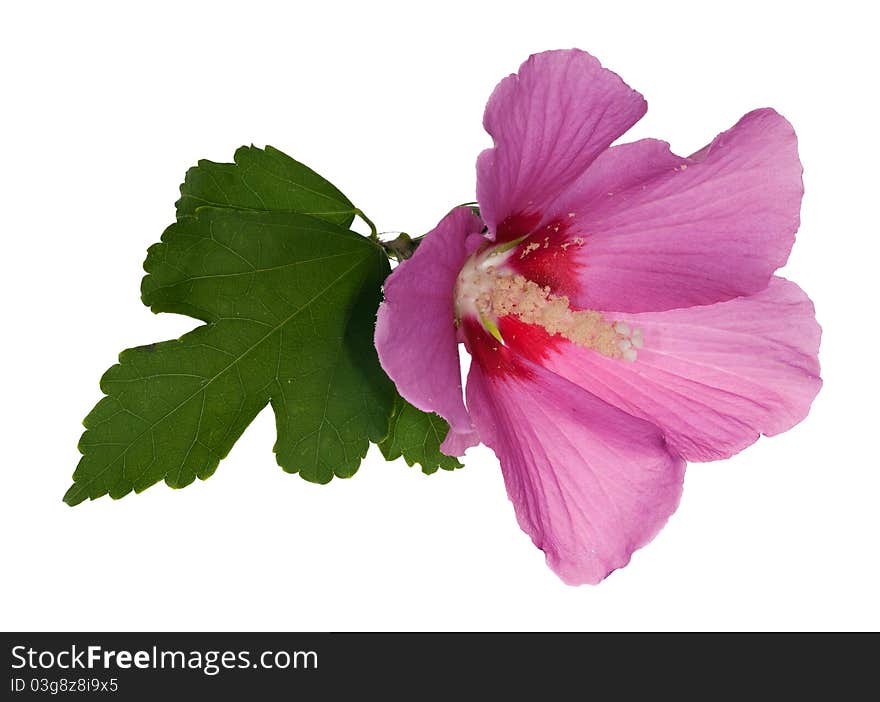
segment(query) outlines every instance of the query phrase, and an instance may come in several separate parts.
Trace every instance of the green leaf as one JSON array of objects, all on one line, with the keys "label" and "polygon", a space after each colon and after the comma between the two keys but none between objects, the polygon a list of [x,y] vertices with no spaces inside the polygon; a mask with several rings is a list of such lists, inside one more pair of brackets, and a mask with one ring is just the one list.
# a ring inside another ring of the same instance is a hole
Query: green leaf
[{"label": "green leaf", "polygon": [[[354,474],[370,443],[386,437],[395,391],[379,365],[373,343],[373,328],[382,282],[390,270],[386,256],[371,241],[331,222],[299,214],[211,208],[208,190],[185,185],[183,215],[148,252],[142,298],[155,312],[180,312],[208,322],[178,339],[126,350],[100,381],[105,396],[84,421],[86,428],[79,445],[82,456],[64,500],[71,505],[106,494],[117,499],[133,490],[139,492],[162,479],[173,488],[210,476],[254,417],[268,403],[272,404],[277,423],[276,459],[285,470],[319,483]],[[226,202],[246,202],[244,191],[231,190],[232,177],[217,192],[227,193]],[[244,184],[248,172],[240,149],[235,158],[243,172],[235,176]],[[193,192],[202,192],[199,209],[192,210]]]},{"label": "green leaf", "polygon": [[194,214],[197,208],[208,206],[261,211],[290,212],[309,215],[346,227],[350,226],[357,211],[351,202],[332,184],[304,165],[271,146],[264,149],[242,146],[235,152],[233,165],[202,160],[187,172],[185,180],[180,189],[181,197],[176,204],[178,219]]},{"label": "green leaf", "polygon": [[438,469],[453,470],[464,466],[456,459],[440,452],[440,446],[449,430],[448,424],[438,415],[421,411],[398,395],[396,399],[388,435],[379,445],[382,454],[389,461],[402,456],[410,467],[419,462],[425,475],[435,473]]}]

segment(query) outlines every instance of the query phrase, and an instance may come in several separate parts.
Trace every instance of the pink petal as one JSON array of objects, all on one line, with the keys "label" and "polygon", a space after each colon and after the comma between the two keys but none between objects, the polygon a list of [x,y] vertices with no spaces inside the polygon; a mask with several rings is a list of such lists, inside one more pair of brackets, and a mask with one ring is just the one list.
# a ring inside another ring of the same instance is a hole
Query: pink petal
[{"label": "pink petal", "polygon": [[633,551],[648,543],[676,509],[681,494],[685,462],[669,450],[660,431],[649,423],[630,416],[571,383],[516,355],[487,335],[476,324],[467,327],[469,347],[474,355],[467,386],[468,406],[482,439],[499,457],[509,497],[513,503],[520,526],[545,553],[548,565],[568,584],[598,583],[612,571],[627,564]]},{"label": "pink petal", "polygon": [[729,457],[756,441],[761,434],[774,435],[790,429],[807,415],[820,386],[818,352],[821,331],[815,319],[813,305],[797,285],[781,278],[773,278],[764,292],[712,305],[649,313],[616,315],[609,313],[607,317],[642,330],[644,343],[634,363],[608,358],[557,337],[536,341],[533,327],[526,338],[516,333],[509,320],[502,325],[502,333],[515,349],[520,339],[528,340],[528,351],[550,370],[586,388],[605,401],[661,427],[670,446],[689,461],[705,461]]},{"label": "pink petal", "polygon": [[421,410],[439,414],[450,423],[450,431],[441,449],[459,455],[479,441],[464,405],[458,351],[457,331],[454,325],[453,291],[458,273],[474,246],[485,240],[478,236],[467,241],[469,236],[480,233],[483,223],[466,207],[459,207],[449,213],[422,241],[412,257],[398,265],[384,283],[384,301],[379,307],[375,336],[375,342],[381,364],[405,399]]},{"label": "pink petal", "polygon": [[732,129],[719,135],[710,145],[688,159],[673,155],[664,142],[646,140],[612,148],[601,155],[581,178],[544,212],[539,229],[529,240],[548,243],[522,260],[519,267],[524,275],[569,297],[578,307],[633,312],[654,311],[712,303],[764,290],[773,272],[786,262],[799,224],[799,212],[803,189],[796,137],[791,125],[773,110],[765,109],[746,114]]},{"label": "pink petal", "polygon": [[477,191],[482,217],[494,235],[506,217],[540,212],[580,175],[595,158],[644,114],[648,106],[641,95],[630,88],[614,73],[606,69],[592,56],[579,50],[545,52],[531,56],[520,68],[519,72],[502,80],[489,99],[484,116],[484,127],[494,139],[495,148],[484,151],[479,158]]}]

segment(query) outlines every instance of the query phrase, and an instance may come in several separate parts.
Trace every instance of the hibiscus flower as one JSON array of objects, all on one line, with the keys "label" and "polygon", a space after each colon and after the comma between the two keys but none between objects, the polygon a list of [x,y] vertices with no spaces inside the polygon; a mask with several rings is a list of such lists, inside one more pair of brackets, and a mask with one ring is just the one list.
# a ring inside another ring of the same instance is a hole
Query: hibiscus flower
[{"label": "hibiscus flower", "polygon": [[[376,344],[382,364],[409,403],[445,418],[451,427],[441,450],[455,456],[481,441],[496,452],[520,526],[545,553],[548,564],[567,584],[598,583],[654,537],[679,504],[686,462],[728,458],[765,435],[782,433],[804,419],[821,384],[817,357],[820,335],[811,301],[797,285],[773,274],[786,261],[795,238],[803,189],[796,137],[791,125],[772,109],[754,110],[691,157],[675,156],[666,142],[650,139],[610,146],[646,112],[646,100],[586,52],[571,50],[536,54],[497,86],[488,103],[483,122],[495,145],[477,158],[478,216],[467,206],[453,209],[388,278],[377,322]],[[458,344],[463,342],[472,357],[463,401]]]}]

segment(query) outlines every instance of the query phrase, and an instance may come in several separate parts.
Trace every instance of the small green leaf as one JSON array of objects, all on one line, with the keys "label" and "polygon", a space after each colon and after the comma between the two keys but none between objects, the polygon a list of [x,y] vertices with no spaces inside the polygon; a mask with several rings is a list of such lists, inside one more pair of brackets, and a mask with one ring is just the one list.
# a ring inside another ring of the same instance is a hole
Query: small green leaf
[{"label": "small green leaf", "polygon": [[202,160],[187,172],[185,181],[181,186],[181,197],[176,204],[178,219],[194,214],[197,208],[207,206],[261,211],[290,212],[309,215],[348,228],[352,222],[357,209],[337,188],[314,171],[269,145],[264,149],[242,146],[235,152],[233,164]]},{"label": "small green leaf", "polygon": [[423,412],[412,405],[398,395],[396,399],[388,436],[378,445],[383,455],[389,461],[402,456],[409,467],[419,462],[425,474],[432,474],[440,468],[447,470],[454,470],[463,466],[457,459],[440,452],[440,446],[449,430],[448,424],[436,414]]},{"label": "small green leaf", "polygon": [[142,286],[143,300],[156,312],[180,312],[208,322],[178,339],[126,350],[100,381],[105,396],[83,422],[87,428],[80,441],[81,459],[64,500],[71,505],[106,494],[117,499],[133,490],[139,492],[161,480],[176,488],[210,476],[257,413],[271,402],[277,425],[276,459],[285,470],[319,483],[354,474],[369,445],[385,438],[396,392],[378,362],[372,339],[381,285],[390,267],[382,250],[367,239],[330,222],[297,214],[211,208],[202,206],[167,229],[160,242],[149,249]]}]

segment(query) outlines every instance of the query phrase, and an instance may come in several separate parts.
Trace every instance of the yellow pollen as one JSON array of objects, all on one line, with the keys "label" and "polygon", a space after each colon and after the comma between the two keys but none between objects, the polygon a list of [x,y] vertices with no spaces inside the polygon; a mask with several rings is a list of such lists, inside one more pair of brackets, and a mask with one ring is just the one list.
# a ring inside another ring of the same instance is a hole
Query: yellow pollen
[{"label": "yellow pollen", "polygon": [[540,248],[540,244],[533,242],[527,245],[523,250],[520,256],[520,259],[523,259],[531,252]]},{"label": "yellow pollen", "polygon": [[549,287],[542,287],[521,275],[500,273],[491,267],[477,274],[482,280],[474,281],[481,291],[475,302],[482,319],[496,319],[510,315],[526,323],[540,326],[552,335],[559,335],[580,346],[592,349],[605,356],[630,361],[636,360],[637,350],[643,343],[640,329],[632,330],[626,324],[607,321],[600,312],[589,310],[571,310],[568,297],[551,294]]}]

